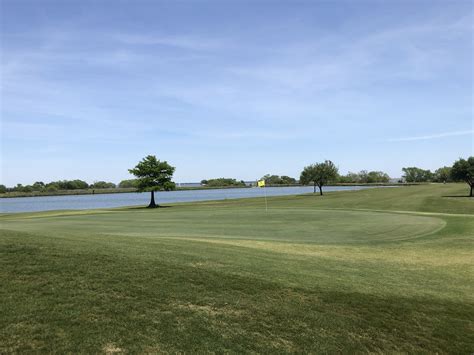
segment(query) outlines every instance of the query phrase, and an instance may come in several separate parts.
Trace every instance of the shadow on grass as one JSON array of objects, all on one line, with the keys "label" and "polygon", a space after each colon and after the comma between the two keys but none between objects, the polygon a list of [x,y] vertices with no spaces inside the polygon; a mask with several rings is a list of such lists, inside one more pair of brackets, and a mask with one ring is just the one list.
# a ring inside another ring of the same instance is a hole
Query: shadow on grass
[{"label": "shadow on grass", "polygon": [[166,208],[171,208],[175,206],[171,206],[159,205],[158,206],[154,208],[150,208],[147,206],[138,206],[124,207],[120,209],[123,210],[131,210],[129,211],[138,210],[156,210]]},{"label": "shadow on grass", "polygon": [[471,198],[471,196],[467,195],[445,195],[441,197],[450,198]]}]

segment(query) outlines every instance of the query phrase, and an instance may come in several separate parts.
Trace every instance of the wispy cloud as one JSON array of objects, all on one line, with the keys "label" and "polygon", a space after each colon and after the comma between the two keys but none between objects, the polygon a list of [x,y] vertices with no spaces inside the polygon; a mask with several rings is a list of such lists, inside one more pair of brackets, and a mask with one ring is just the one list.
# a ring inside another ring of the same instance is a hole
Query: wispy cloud
[{"label": "wispy cloud", "polygon": [[435,139],[447,137],[456,136],[472,135],[474,134],[474,130],[466,130],[462,131],[446,132],[441,133],[428,135],[418,136],[408,137],[396,138],[388,139],[389,143],[390,142],[415,141]]},{"label": "wispy cloud", "polygon": [[127,33],[121,33],[121,34],[112,36],[112,38],[119,42],[132,45],[157,45],[173,47],[191,50],[201,50],[218,49],[222,48],[225,42],[215,39],[180,35],[182,36],[160,35],[147,35]]}]

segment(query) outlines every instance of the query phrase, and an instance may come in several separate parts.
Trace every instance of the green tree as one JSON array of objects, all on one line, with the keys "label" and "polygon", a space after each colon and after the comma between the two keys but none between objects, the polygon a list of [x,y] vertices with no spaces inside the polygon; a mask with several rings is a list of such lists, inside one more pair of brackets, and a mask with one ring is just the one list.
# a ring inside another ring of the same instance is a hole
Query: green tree
[{"label": "green tree", "polygon": [[32,186],[30,185],[25,185],[27,186],[23,186],[23,189],[22,187],[21,192],[29,193],[34,191]]},{"label": "green tree", "polygon": [[288,176],[282,176],[266,174],[259,180],[265,180],[266,184],[269,185],[287,185],[296,184],[296,179],[292,178]]},{"label": "green tree", "polygon": [[385,173],[381,171],[370,171],[367,175],[367,183],[385,183],[389,181],[390,177]]},{"label": "green tree", "polygon": [[73,180],[65,180],[54,182],[49,183],[57,185],[59,190],[71,190],[82,189],[86,189],[89,187],[88,183],[82,180],[77,179]]},{"label": "green tree", "polygon": [[266,174],[259,180],[264,180],[267,185],[279,185],[283,184],[282,180],[279,175],[274,175]]},{"label": "green tree", "polygon": [[32,186],[33,190],[36,191],[41,191],[45,188],[45,184],[43,182],[39,181],[35,182]]},{"label": "green tree", "polygon": [[96,181],[98,182],[94,182],[89,188],[98,189],[115,188],[116,186],[114,183],[110,182],[100,181]]},{"label": "green tree", "polygon": [[343,175],[339,176],[338,181],[338,182],[343,183],[356,183],[360,182],[359,179],[359,174],[351,172],[349,172],[345,175]]},{"label": "green tree", "polygon": [[138,188],[138,179],[130,179],[126,180],[122,180],[119,184],[119,188]]},{"label": "green tree", "polygon": [[51,182],[47,184],[46,183],[45,189],[46,191],[51,192],[58,191],[59,189],[59,184],[58,186],[57,182]]},{"label": "green tree", "polygon": [[237,181],[236,179],[232,178],[216,178],[214,179],[202,180],[200,184],[204,184],[209,187],[244,187],[246,186],[244,181]]},{"label": "green tree", "polygon": [[357,182],[362,183],[368,183],[369,178],[368,174],[369,174],[367,170],[362,170],[356,175],[358,175]]},{"label": "green tree", "polygon": [[5,185],[1,184],[0,187],[0,193],[6,193],[7,191],[7,187]]},{"label": "green tree", "polygon": [[463,181],[467,183],[470,187],[470,197],[473,197],[474,175],[474,156],[470,156],[467,160],[461,158],[454,163],[451,172],[451,176],[454,181]]},{"label": "green tree", "polygon": [[283,184],[287,185],[296,184],[296,179],[288,176],[281,176],[282,185]]},{"label": "green tree", "polygon": [[139,162],[133,169],[129,169],[130,173],[137,177],[138,183],[137,187],[139,191],[151,191],[151,199],[148,208],[160,207],[155,203],[154,192],[157,191],[163,190],[167,191],[175,189],[175,183],[171,181],[175,168],[170,165],[165,161],[161,161],[156,158],[156,156],[148,155]]},{"label": "green tree", "polygon": [[451,180],[451,167],[446,167],[446,166],[436,170],[434,173],[434,180],[437,182],[444,182],[442,183],[450,182]]},{"label": "green tree", "polygon": [[404,171],[404,176],[403,176],[406,182],[424,182],[431,181],[433,177],[433,175],[430,170],[426,170],[415,167],[405,167],[407,168],[402,168],[403,173]]},{"label": "green tree", "polygon": [[330,160],[326,160],[326,161],[322,163],[318,163],[305,167],[302,172],[300,178],[300,183],[304,185],[308,185],[312,183],[314,187],[314,194],[316,191],[316,186],[318,187],[321,195],[323,195],[322,188],[325,184],[326,186],[328,182],[338,179],[338,168]]}]

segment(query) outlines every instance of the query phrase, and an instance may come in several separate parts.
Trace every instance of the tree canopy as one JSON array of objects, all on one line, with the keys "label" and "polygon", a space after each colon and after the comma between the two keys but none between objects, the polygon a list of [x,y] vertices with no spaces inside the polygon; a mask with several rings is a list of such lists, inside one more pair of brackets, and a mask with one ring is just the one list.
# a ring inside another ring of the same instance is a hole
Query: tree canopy
[{"label": "tree canopy", "polygon": [[314,192],[316,192],[316,185],[319,189],[321,195],[323,195],[322,188],[323,186],[328,184],[328,182],[336,180],[338,176],[338,169],[331,160],[327,160],[322,163],[318,163],[305,167],[302,172],[300,178],[300,183],[304,185],[308,185],[312,183],[314,187]]},{"label": "tree canopy", "polygon": [[454,181],[463,181],[467,183],[470,187],[470,196],[473,197],[474,175],[474,156],[472,156],[467,159],[460,159],[456,161],[451,169],[451,176]]},{"label": "tree canopy", "polygon": [[119,185],[117,186],[120,188],[138,188],[138,179],[126,179],[128,180],[124,180],[120,181]]},{"label": "tree canopy", "polygon": [[452,181],[451,176],[451,167],[445,167],[447,166],[437,169],[434,173],[434,181],[444,183]]},{"label": "tree canopy", "polygon": [[241,180],[239,182],[237,179],[231,178],[216,178],[214,179],[206,179],[201,181],[201,185],[204,185],[208,187],[244,187],[246,186],[245,182]]},{"label": "tree canopy", "polygon": [[259,180],[265,180],[266,184],[269,185],[291,185],[296,184],[296,179],[293,178],[288,176],[282,176],[266,174]]},{"label": "tree canopy", "polygon": [[111,182],[101,181],[97,181],[90,185],[90,188],[97,189],[107,189],[116,188],[116,186],[115,184]]},{"label": "tree canopy", "polygon": [[175,168],[167,163],[166,161],[160,161],[153,155],[148,155],[139,162],[133,169],[129,169],[130,173],[137,177],[137,185],[138,191],[151,191],[151,198],[149,208],[159,207],[155,202],[154,195],[155,191],[165,190],[167,191],[175,189],[175,183],[171,181]]},{"label": "tree canopy", "polygon": [[406,182],[424,182],[431,181],[433,177],[433,175],[430,170],[425,170],[420,168],[414,167],[406,167],[401,169],[404,173],[404,176],[403,176]]},{"label": "tree canopy", "polygon": [[339,177],[338,181],[342,183],[387,183],[390,179],[389,175],[381,171],[372,171],[368,172],[367,170],[362,170],[358,173],[349,172],[348,174]]}]

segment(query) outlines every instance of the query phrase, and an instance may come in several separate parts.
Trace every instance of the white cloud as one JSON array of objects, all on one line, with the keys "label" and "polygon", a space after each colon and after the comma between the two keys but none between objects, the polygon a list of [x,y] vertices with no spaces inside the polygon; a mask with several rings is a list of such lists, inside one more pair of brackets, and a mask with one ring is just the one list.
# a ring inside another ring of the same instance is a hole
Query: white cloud
[{"label": "white cloud", "polygon": [[440,133],[427,135],[419,136],[408,137],[396,138],[388,139],[389,142],[416,141],[425,140],[437,139],[440,138],[456,136],[472,135],[474,134],[474,130],[465,130],[463,131],[446,132]]},{"label": "white cloud", "polygon": [[175,35],[175,36],[155,34],[156,35],[147,35],[127,33],[121,33],[123,34],[112,35],[111,37],[118,42],[131,45],[160,45],[174,47],[191,50],[206,50],[222,48],[225,42],[218,39],[206,37],[198,37],[186,35]]}]

